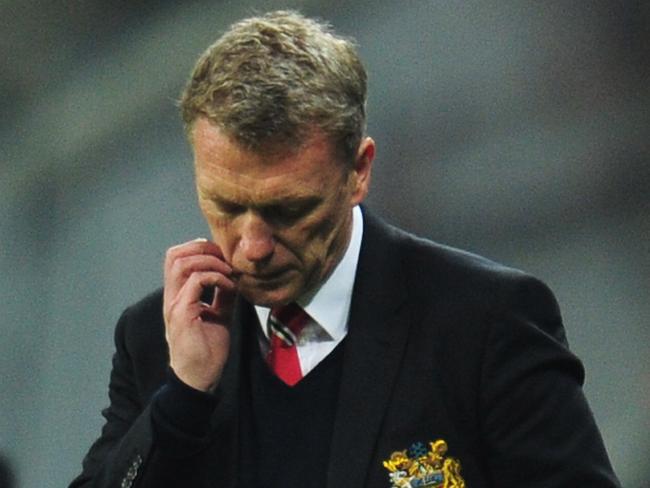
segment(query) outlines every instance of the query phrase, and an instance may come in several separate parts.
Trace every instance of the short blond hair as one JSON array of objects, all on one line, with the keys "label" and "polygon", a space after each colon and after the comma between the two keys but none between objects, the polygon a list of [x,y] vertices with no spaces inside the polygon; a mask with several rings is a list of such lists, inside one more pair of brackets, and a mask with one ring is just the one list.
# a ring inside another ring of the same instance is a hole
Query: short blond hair
[{"label": "short blond hair", "polygon": [[233,24],[222,36],[201,55],[182,94],[180,105],[186,130],[190,133],[196,119],[201,116],[206,117],[245,147],[257,151],[266,144],[300,145],[315,127],[328,135],[346,160],[353,159],[365,132],[366,118],[367,75],[352,41],[334,34],[329,24],[309,19],[294,11],[276,11],[257,17],[252,17]]}]

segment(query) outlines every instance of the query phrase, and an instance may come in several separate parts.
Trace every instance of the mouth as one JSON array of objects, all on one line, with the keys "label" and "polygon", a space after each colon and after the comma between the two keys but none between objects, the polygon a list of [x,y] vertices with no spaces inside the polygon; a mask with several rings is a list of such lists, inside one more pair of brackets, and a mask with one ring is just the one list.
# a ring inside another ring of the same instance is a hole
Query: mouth
[{"label": "mouth", "polygon": [[255,304],[270,307],[282,303],[287,303],[297,296],[296,290],[300,287],[300,275],[298,269],[290,267],[286,267],[272,272],[245,273],[238,270],[237,287],[239,293],[248,301]]},{"label": "mouth", "polygon": [[251,273],[241,272],[241,271],[233,273],[238,281],[240,281],[243,279],[247,279],[259,282],[266,282],[275,281],[283,277],[289,270],[287,268],[271,272],[259,273]]}]

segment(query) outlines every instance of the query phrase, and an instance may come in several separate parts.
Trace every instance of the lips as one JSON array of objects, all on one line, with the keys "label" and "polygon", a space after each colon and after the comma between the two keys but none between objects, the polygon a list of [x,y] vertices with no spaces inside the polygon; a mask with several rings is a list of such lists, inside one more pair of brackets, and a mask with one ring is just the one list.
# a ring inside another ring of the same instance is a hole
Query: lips
[{"label": "lips", "polygon": [[272,273],[256,274],[249,275],[253,278],[257,280],[264,281],[270,281],[276,279],[285,274],[287,270],[285,268],[284,270],[280,270]]},{"label": "lips", "polygon": [[280,271],[276,271],[272,273],[254,274],[249,274],[245,273],[240,275],[239,280],[239,290],[245,293],[246,291],[251,292],[254,290],[261,291],[272,291],[284,287],[290,281],[287,274],[289,270],[285,269]]},{"label": "lips", "polygon": [[271,281],[277,279],[286,273],[289,269],[282,269],[277,271],[262,273],[256,273],[236,272],[234,273],[237,279],[246,279],[244,278],[252,279],[258,281]]}]

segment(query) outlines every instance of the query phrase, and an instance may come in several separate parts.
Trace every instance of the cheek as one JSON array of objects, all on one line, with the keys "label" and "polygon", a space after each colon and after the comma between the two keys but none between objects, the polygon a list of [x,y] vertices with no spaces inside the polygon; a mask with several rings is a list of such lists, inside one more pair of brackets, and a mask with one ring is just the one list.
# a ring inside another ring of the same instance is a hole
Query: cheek
[{"label": "cheek", "polygon": [[342,235],[345,221],[338,212],[329,212],[305,223],[296,230],[292,243],[294,248],[302,257],[304,261],[322,261],[326,260],[332,250],[333,244],[338,237]]},{"label": "cheek", "polygon": [[223,218],[212,212],[201,210],[211,233],[213,242],[219,246],[225,257],[228,262],[231,262],[234,247],[233,242],[234,243],[232,227],[228,219]]},{"label": "cheek", "polygon": [[321,243],[327,247],[341,234],[342,230],[348,222],[348,215],[350,211],[349,207],[345,198],[345,194],[338,194],[332,202],[331,201],[326,210],[312,222],[308,229],[309,237],[316,242]]},{"label": "cheek", "polygon": [[225,219],[224,219],[214,212],[201,207],[202,214],[212,233],[214,237],[225,230],[227,226]]}]

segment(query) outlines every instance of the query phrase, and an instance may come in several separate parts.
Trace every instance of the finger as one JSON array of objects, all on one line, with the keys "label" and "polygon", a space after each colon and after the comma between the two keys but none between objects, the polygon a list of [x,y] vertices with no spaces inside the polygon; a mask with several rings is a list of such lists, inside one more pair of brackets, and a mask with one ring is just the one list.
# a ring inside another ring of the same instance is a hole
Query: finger
[{"label": "finger", "polygon": [[176,259],[168,270],[164,279],[172,284],[176,283],[180,285],[194,272],[213,271],[221,273],[229,277],[232,273],[232,268],[223,260],[213,255],[193,255]]},{"label": "finger", "polygon": [[217,291],[215,295],[219,295],[224,292],[229,292],[234,293],[236,286],[234,282],[229,278],[221,273],[210,271],[202,271],[194,273],[188,278],[177,296],[177,303],[189,306],[193,306],[198,303],[204,305],[201,298],[206,287],[216,287]]},{"label": "finger", "polygon": [[223,259],[223,254],[216,244],[205,241],[193,241],[168,249],[166,256],[164,269],[165,291],[165,297],[167,300],[172,299],[178,292],[191,272],[198,271],[212,270],[229,275],[232,273],[232,269]]},{"label": "finger", "polygon": [[165,323],[173,328],[173,324],[178,323],[182,323],[189,324],[200,316],[201,311],[206,307],[210,308],[211,306],[201,301],[201,296],[206,287],[211,287],[218,288],[222,292],[229,292],[234,293],[235,285],[229,278],[220,273],[206,271],[193,273],[184,284],[177,295],[165,302],[164,311]]},{"label": "finger", "polygon": [[167,251],[165,257],[165,269],[170,268],[173,262],[177,259],[193,255],[203,255],[201,254],[213,255],[223,260],[224,256],[219,246],[212,242],[202,238],[171,247]]},{"label": "finger", "polygon": [[215,297],[211,305],[202,303],[202,308],[199,315],[200,319],[204,322],[208,322],[217,323],[226,326],[230,325],[230,320],[232,316],[234,302],[236,295],[234,292],[222,289],[216,289]]},{"label": "finger", "polygon": [[221,289],[217,288],[214,294],[214,297],[210,308],[217,309],[232,309],[233,304],[236,297],[235,289]]},{"label": "finger", "polygon": [[229,325],[234,305],[236,295],[235,291],[216,288],[214,295],[214,298],[211,305],[204,304],[204,307],[200,314],[200,319],[204,322],[218,323],[224,325]]},{"label": "finger", "polygon": [[189,256],[200,255],[210,255],[215,256],[218,258],[224,259],[223,253],[220,247],[213,242],[201,238],[186,242],[169,248],[165,254],[164,268],[167,270],[171,268],[176,260]]},{"label": "finger", "polygon": [[213,271],[231,277],[232,269],[227,264],[217,257],[210,255],[196,255],[177,259],[170,269],[166,270],[164,281],[164,294],[167,302],[171,302],[179,292],[186,281],[193,273]]}]

